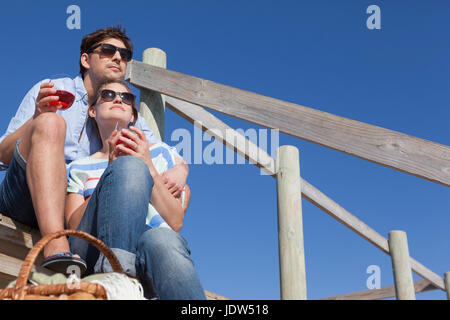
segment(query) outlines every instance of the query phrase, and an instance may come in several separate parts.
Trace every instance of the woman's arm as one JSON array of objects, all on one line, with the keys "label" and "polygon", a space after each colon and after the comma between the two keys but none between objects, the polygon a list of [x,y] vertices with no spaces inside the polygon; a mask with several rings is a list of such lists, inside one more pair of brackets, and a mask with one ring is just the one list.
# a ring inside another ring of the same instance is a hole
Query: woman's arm
[{"label": "woman's arm", "polygon": [[66,197],[65,212],[65,220],[66,228],[71,229],[76,229],[81,220],[87,206],[90,196],[85,200],[83,195],[74,193],[68,193]]},{"label": "woman's arm", "polygon": [[160,174],[155,171],[157,170],[149,170],[152,176],[154,181],[154,185],[152,191],[151,202],[152,204],[161,216],[174,231],[179,232],[181,229],[183,224],[185,211],[181,205],[179,199],[175,198],[165,185],[163,179]]},{"label": "woman's arm", "polygon": [[[134,156],[139,158],[145,162],[154,181],[154,185],[152,191],[151,203],[166,222],[174,231],[179,232],[183,224],[184,218],[184,211],[179,200],[170,192],[163,179],[154,166],[150,156],[149,145],[143,132],[139,129],[133,126],[128,129],[122,129],[120,137],[122,144],[116,145],[116,143],[119,138],[117,131],[113,132],[108,140],[110,154],[109,159],[110,163],[116,159],[121,154]],[[130,131],[137,133],[133,135]]]}]

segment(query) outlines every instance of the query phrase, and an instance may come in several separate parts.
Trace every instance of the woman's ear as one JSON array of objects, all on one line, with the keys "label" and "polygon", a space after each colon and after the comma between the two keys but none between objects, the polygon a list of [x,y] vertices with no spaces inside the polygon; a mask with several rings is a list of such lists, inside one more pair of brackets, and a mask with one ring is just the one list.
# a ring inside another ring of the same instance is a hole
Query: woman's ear
[{"label": "woman's ear", "polygon": [[87,53],[83,53],[80,58],[80,62],[82,66],[86,69],[89,69],[90,68],[89,59],[89,55]]}]

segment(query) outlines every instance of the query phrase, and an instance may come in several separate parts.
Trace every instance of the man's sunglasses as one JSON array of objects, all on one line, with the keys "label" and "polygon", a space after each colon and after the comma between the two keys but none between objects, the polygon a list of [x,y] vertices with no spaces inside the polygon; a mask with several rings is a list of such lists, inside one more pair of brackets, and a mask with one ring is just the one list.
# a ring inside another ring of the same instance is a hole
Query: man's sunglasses
[{"label": "man's sunglasses", "polygon": [[101,54],[106,56],[111,57],[115,55],[116,51],[119,51],[119,53],[122,59],[127,61],[129,62],[132,58],[132,51],[128,49],[124,48],[119,48],[113,45],[104,43],[101,43],[94,46],[87,51],[87,53],[92,53],[96,48],[100,47],[100,52]]},{"label": "man's sunglasses", "polygon": [[105,89],[101,91],[101,99],[107,102],[111,102],[115,99],[117,94],[118,94],[123,102],[129,105],[133,105],[133,104],[135,100],[135,95],[129,92],[116,92],[111,90]]}]

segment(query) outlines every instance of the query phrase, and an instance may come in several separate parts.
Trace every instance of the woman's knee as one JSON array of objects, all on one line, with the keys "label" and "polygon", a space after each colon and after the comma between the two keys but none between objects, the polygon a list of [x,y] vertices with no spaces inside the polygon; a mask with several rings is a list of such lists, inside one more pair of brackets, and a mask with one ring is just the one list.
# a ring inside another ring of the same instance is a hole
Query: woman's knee
[{"label": "woman's knee", "polygon": [[108,167],[109,175],[113,175],[114,181],[119,188],[133,192],[140,192],[143,190],[147,190],[153,188],[153,179],[150,174],[148,166],[140,159],[136,157],[132,156],[122,156],[118,158]]},{"label": "woman's knee", "polygon": [[166,256],[172,258],[177,255],[180,255],[190,259],[190,250],[186,241],[183,237],[174,231],[168,228],[161,227],[159,228],[150,229],[143,233],[139,240],[137,251],[147,254],[154,258],[159,260]]}]

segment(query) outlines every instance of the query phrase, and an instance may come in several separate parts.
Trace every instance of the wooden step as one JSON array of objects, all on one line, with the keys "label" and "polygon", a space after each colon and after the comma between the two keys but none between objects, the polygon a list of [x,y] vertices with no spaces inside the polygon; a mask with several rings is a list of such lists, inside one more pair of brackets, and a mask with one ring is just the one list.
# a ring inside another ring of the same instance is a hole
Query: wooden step
[{"label": "wooden step", "polygon": [[[7,216],[0,214],[0,288],[5,288],[9,283],[17,278],[22,263],[31,248],[40,240],[41,236],[40,231],[15,221]],[[39,267],[39,266],[43,260],[42,251],[36,260],[35,265],[31,270],[50,275],[54,273],[46,268]],[[227,300],[229,299],[212,292],[205,290],[205,294],[208,300]]]}]

